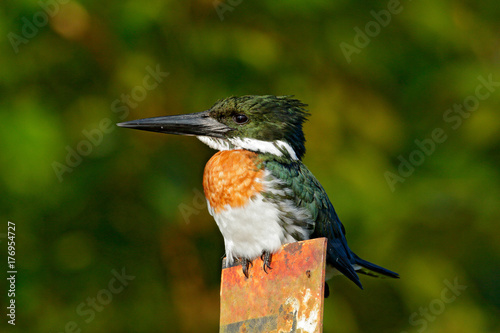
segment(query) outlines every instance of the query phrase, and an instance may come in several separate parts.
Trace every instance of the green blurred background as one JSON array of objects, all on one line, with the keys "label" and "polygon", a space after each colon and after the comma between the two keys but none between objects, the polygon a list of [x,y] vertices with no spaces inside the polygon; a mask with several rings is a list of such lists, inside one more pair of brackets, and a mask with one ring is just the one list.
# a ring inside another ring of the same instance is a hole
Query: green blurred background
[{"label": "green blurred background", "polygon": [[[195,139],[119,129],[110,123],[147,117],[203,111],[221,97],[249,94],[292,94],[308,104],[312,115],[305,127],[308,152],[304,161],[324,186],[346,227],[351,247],[362,257],[401,273],[401,280],[384,280],[362,277],[364,292],[342,276],[330,282],[331,296],[325,303],[324,332],[500,332],[500,223],[500,6],[496,0],[338,1],[317,0],[307,1],[132,1],[4,0],[0,5],[0,187],[0,213],[1,259],[6,252],[7,220],[17,223],[17,331],[30,332],[217,332],[219,316],[219,287],[223,240],[201,197],[203,166],[214,152]],[[7,303],[5,279],[1,278],[2,308]],[[435,130],[441,129],[441,142],[429,143]],[[114,275],[124,273],[129,277],[122,285]],[[447,285],[459,284],[454,295]],[[393,184],[386,180],[389,171]]]}]

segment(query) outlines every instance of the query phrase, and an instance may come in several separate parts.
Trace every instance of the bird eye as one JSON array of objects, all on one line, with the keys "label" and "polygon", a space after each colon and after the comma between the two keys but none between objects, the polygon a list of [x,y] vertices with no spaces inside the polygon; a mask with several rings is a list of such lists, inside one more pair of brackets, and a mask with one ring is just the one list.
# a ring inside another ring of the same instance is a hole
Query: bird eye
[{"label": "bird eye", "polygon": [[243,114],[237,114],[233,116],[233,120],[238,124],[245,124],[249,120],[247,116]]}]

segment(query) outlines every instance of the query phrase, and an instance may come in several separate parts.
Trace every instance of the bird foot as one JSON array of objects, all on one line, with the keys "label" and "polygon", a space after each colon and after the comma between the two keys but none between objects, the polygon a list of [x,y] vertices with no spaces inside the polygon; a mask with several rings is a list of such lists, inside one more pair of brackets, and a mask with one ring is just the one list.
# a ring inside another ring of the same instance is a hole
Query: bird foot
[{"label": "bird foot", "polygon": [[242,258],[240,259],[242,267],[242,271],[246,278],[250,277],[249,276],[249,267],[253,267],[252,261],[249,261],[251,260],[244,258]]},{"label": "bird foot", "polygon": [[271,253],[267,251],[263,251],[262,256],[261,254],[261,259],[263,262],[263,270],[264,270],[267,275],[268,273],[268,269],[272,269],[271,265],[272,259],[272,255]]},{"label": "bird foot", "polygon": [[[272,269],[271,265],[272,259],[272,255],[271,253],[267,251],[263,251],[262,256],[261,254],[261,259],[263,262],[263,269],[267,275],[269,269]],[[242,271],[246,278],[249,278],[249,268],[254,266],[253,265],[252,261],[246,258],[240,258],[241,265],[242,267]]]}]

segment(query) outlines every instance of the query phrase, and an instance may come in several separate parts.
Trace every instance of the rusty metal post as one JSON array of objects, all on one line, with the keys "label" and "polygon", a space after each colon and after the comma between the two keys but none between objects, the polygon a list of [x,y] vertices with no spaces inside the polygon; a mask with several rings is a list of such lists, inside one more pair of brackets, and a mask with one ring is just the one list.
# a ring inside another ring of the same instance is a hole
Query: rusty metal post
[{"label": "rusty metal post", "polygon": [[244,276],[240,265],[225,268],[225,259],[223,263],[221,286],[221,304],[220,333],[245,332],[287,332],[318,333],[322,331],[325,278],[326,238],[320,238],[311,240],[287,244],[282,247],[272,258],[271,270],[266,274],[262,268],[263,264],[261,259],[254,260],[249,272],[248,279]]}]

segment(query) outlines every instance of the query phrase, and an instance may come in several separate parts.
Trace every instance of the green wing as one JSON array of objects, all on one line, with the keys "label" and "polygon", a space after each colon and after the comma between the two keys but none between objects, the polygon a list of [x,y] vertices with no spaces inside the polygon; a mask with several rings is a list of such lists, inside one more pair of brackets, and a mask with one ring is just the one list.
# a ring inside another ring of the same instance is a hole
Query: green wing
[{"label": "green wing", "polygon": [[310,214],[314,223],[314,229],[310,238],[326,237],[328,239],[327,256],[327,262],[349,278],[361,288],[361,284],[352,264],[355,263],[355,259],[347,244],[344,227],[340,221],[325,191],[319,182],[303,163],[296,161],[286,164],[281,163],[277,161],[267,161],[264,166],[273,176],[283,181],[282,185],[284,190],[288,189],[292,191],[289,199],[293,200],[297,207],[306,209]]}]

